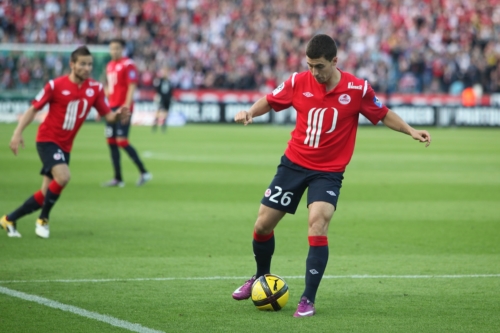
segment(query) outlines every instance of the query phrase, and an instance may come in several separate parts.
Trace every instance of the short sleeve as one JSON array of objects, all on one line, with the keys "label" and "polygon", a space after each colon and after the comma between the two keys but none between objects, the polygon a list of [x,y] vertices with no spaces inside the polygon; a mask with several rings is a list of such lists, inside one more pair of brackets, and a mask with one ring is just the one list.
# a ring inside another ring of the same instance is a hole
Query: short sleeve
[{"label": "short sleeve", "polygon": [[379,121],[383,119],[387,113],[389,109],[384,105],[380,101],[376,96],[374,91],[370,85],[367,81],[365,81],[364,90],[365,92],[362,98],[360,110],[361,114],[365,116],[372,124],[376,125]]},{"label": "short sleeve", "polygon": [[280,111],[288,108],[292,106],[293,92],[293,86],[294,80],[296,73],[294,73],[291,77],[281,84],[270,93],[266,97],[267,101],[272,108],[272,109],[276,111]]},{"label": "short sleeve", "polygon": [[55,81],[51,80],[45,86],[36,96],[32,102],[32,104],[37,111],[40,111],[45,105],[51,101],[53,94],[54,86],[54,82]]},{"label": "short sleeve", "polygon": [[99,114],[99,115],[103,116],[111,112],[111,110],[105,100],[105,97],[104,92],[101,85],[96,100],[94,101],[94,105],[93,105]]},{"label": "short sleeve", "polygon": [[126,74],[127,82],[128,84],[137,83],[138,81],[138,73],[135,64],[132,62],[131,62],[127,65],[126,70]]}]

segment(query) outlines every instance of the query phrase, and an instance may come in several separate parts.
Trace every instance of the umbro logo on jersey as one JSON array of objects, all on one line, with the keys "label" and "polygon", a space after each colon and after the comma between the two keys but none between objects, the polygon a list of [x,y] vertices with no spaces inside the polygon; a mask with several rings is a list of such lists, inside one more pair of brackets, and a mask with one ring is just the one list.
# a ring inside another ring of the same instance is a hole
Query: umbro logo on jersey
[{"label": "umbro logo on jersey", "polygon": [[66,96],[70,95],[70,91],[66,90],[63,90],[61,93]]},{"label": "umbro logo on jersey", "polygon": [[308,92],[304,92],[303,94],[304,96],[310,98],[308,97],[313,97],[314,95],[312,93]]},{"label": "umbro logo on jersey", "polygon": [[326,191],[329,195],[334,196],[336,196],[335,192],[331,191]]},{"label": "umbro logo on jersey", "polygon": [[349,82],[348,84],[348,88],[350,89],[354,89],[361,90],[363,89],[362,85],[353,85],[353,82]]}]

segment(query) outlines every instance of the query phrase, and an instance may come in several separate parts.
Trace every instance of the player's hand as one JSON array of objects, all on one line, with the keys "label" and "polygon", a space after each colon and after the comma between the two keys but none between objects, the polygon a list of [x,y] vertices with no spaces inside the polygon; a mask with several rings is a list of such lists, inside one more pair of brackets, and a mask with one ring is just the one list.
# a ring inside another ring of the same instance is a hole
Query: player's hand
[{"label": "player's hand", "polygon": [[413,138],[421,142],[426,142],[425,148],[426,147],[428,147],[431,143],[431,137],[429,132],[425,130],[415,130],[410,133],[412,137]]},{"label": "player's hand", "polygon": [[245,126],[253,122],[253,119],[251,115],[246,111],[241,111],[236,114],[234,119],[236,123],[243,123]]},{"label": "player's hand", "polygon": [[14,134],[11,139],[10,144],[10,148],[17,157],[19,146],[20,144],[23,149],[24,149],[24,140],[21,134]]},{"label": "player's hand", "polygon": [[131,112],[130,114],[130,108],[126,107],[127,106],[122,106],[116,111],[117,117],[121,122],[124,126],[125,125],[130,121]]}]

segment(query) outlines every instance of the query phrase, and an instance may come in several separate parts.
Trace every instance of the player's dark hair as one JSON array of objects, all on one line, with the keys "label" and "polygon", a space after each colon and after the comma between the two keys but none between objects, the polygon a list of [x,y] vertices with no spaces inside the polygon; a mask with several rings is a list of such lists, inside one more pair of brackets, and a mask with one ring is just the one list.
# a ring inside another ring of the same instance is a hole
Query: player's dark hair
[{"label": "player's dark hair", "polygon": [[120,44],[123,47],[121,48],[125,48],[126,44],[125,40],[120,38],[114,38],[110,40],[109,44],[116,43]]},{"label": "player's dark hair", "polygon": [[81,46],[79,47],[71,53],[70,61],[74,63],[77,62],[79,56],[87,56],[91,55],[91,53],[87,47],[88,46]]},{"label": "player's dark hair", "polygon": [[330,62],[337,54],[337,46],[334,40],[330,36],[323,34],[316,35],[308,42],[306,50],[306,56],[311,59],[318,59],[323,57]]}]

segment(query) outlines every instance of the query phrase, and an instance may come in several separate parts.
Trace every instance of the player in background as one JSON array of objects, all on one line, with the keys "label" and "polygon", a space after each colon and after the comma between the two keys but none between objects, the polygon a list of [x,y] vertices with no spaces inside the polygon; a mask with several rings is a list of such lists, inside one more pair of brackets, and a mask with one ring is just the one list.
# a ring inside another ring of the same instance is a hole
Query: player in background
[{"label": "player in background", "polygon": [[32,104],[20,119],[11,139],[10,147],[14,155],[18,154],[19,146],[24,147],[23,131],[33,120],[37,111],[42,110],[45,105],[49,105],[47,117],[38,129],[36,140],[37,150],[43,165],[41,172],[43,179],[41,188],[31,196],[19,207],[9,214],[3,216],[0,220],[1,227],[6,230],[9,237],[22,237],[16,227],[16,220],[41,208],[41,212],[36,222],[35,234],[45,239],[49,237],[49,214],[70,179],[69,160],[74,139],[92,107],[111,124],[117,120],[128,121],[130,114],[126,107],[122,107],[115,112],[111,111],[105,100],[104,90],[102,84],[89,78],[92,70],[92,56],[87,47],[82,46],[73,51],[70,57],[70,63],[71,73],[49,81],[32,102]]},{"label": "player in background", "polygon": [[[107,64],[106,71],[107,85],[105,91],[110,106],[113,111],[123,106],[129,109],[133,113],[133,96],[137,86],[138,73],[132,59],[123,56],[125,42],[120,39],[112,39],[109,45],[110,49],[111,61]],[[152,179],[152,175],[146,170],[135,148],[129,142],[128,138],[130,130],[130,123],[123,124],[119,122],[115,123],[111,123],[107,122],[105,132],[110,151],[114,172],[114,179],[103,184],[103,186],[110,187],[122,187],[125,185],[121,171],[120,153],[119,148],[123,148],[138,168],[140,173],[140,178],[135,185],[140,186]]]},{"label": "player in background", "polygon": [[152,128],[152,132],[156,132],[157,126],[161,124],[163,134],[166,131],[168,114],[172,97],[173,89],[172,84],[169,80],[169,73],[167,67],[163,67],[160,72],[160,76],[154,80],[154,85],[156,92],[155,96],[155,100],[158,104],[158,109],[156,113]]},{"label": "player in background", "polygon": [[306,260],[305,289],[293,317],[303,317],[315,315],[315,298],[321,280],[327,265],[329,255],[327,234],[329,224],[337,207],[344,171],[353,153],[360,112],[375,125],[380,121],[389,128],[410,135],[413,139],[430,144],[431,136],[427,131],[414,129],[379,101],[369,83],[337,68],[337,48],[333,39],[326,35],[316,35],[309,42],[306,49],[306,60],[309,70],[294,74],[272,92],[259,100],[247,111],[241,111],[235,115],[235,121],[246,125],[252,123],[253,118],[263,115],[271,110],[280,111],[293,106],[297,113],[296,125],[275,176],[262,200],[253,232],[253,248],[257,269],[255,275],[233,293],[233,298],[237,300],[248,299],[251,295],[251,287],[255,279],[270,272],[271,259],[275,248],[274,229],[286,213],[294,214],[304,192],[308,188],[307,202],[308,212],[308,230],[309,252]]}]

